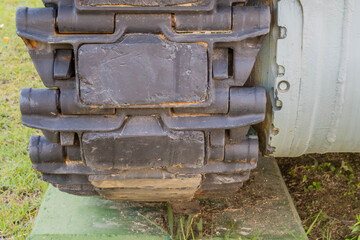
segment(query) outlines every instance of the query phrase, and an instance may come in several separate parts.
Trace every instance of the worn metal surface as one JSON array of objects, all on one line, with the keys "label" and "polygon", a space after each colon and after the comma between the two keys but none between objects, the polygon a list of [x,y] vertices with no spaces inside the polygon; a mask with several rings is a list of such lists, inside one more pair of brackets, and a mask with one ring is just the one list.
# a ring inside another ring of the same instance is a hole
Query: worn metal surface
[{"label": "worn metal surface", "polygon": [[256,167],[258,155],[258,141],[256,137],[247,135],[250,126],[264,120],[266,99],[265,88],[245,86],[261,45],[261,37],[269,31],[270,17],[268,6],[243,6],[244,1],[213,0],[191,1],[148,1],[145,5],[140,1],[101,1],[45,0],[45,8],[33,9],[19,8],[17,12],[17,32],[24,40],[36,68],[45,86],[54,89],[23,89],[20,98],[22,122],[27,126],[43,130],[44,137],[33,136],[30,141],[30,155],[35,169],[43,173],[43,179],[53,184],[64,191],[80,195],[101,195],[114,200],[155,201],[185,201],[197,197],[217,195],[225,190],[235,192],[249,176],[249,171]]},{"label": "worn metal surface", "polygon": [[125,37],[120,43],[108,44],[87,44],[80,46],[78,54],[78,71],[80,83],[80,93],[81,101],[90,105],[111,106],[116,107],[134,105],[171,104],[169,103],[184,104],[202,102],[206,100],[207,94],[207,55],[205,46],[198,44],[169,43],[152,34],[142,34],[140,35],[130,35]]},{"label": "worn metal surface", "polygon": [[[194,168],[200,167],[204,164],[205,154],[205,137],[203,132],[199,131],[166,131],[160,124],[159,119],[152,117],[130,117],[121,131],[96,133],[92,132],[84,133],[82,137],[82,144],[83,156],[88,166],[95,169],[102,170],[114,169],[123,170],[133,168],[145,167],[156,168],[167,167],[181,164],[184,167]],[[104,154],[104,152],[115,153],[111,155]]]},{"label": "worn metal surface", "polygon": [[358,25],[360,18],[360,2],[355,0],[345,0],[341,1],[333,0],[310,1],[304,0],[278,0],[272,1],[274,19],[271,32],[266,38],[255,67],[254,75],[254,84],[266,87],[272,102],[271,110],[269,106],[266,123],[262,128],[266,130],[263,135],[264,151],[275,156],[297,156],[307,153],[346,152],[360,152],[360,127],[358,123],[360,118],[360,95],[357,91],[360,87],[359,74],[360,54],[360,29]]}]

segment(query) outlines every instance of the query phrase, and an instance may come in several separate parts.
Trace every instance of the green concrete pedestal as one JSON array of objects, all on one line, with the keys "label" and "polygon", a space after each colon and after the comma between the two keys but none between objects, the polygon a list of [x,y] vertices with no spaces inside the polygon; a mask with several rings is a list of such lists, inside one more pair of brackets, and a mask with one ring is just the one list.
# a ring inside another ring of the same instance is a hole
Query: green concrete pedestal
[{"label": "green concrete pedestal", "polygon": [[[164,240],[169,238],[155,226],[146,220],[143,216],[155,222],[163,217],[164,209],[158,205],[142,207],[139,203],[112,202],[101,198],[75,196],[61,192],[50,186],[45,195],[31,235],[29,239],[33,240],[44,239],[129,239]],[[223,210],[212,214],[214,238],[223,239],[222,235],[230,231],[250,237],[255,234],[261,236],[257,239],[294,239],[291,233],[300,238],[305,235],[299,218],[283,180],[275,160],[271,158],[260,158],[258,168],[252,173],[253,177],[244,187],[244,191],[240,191],[236,197],[228,200],[228,207]]]}]

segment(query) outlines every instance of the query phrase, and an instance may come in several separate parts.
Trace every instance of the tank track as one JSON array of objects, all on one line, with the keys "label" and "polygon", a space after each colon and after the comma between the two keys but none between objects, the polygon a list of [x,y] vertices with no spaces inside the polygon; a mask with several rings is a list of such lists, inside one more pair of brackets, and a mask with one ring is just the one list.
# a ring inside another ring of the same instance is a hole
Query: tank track
[{"label": "tank track", "polygon": [[262,122],[265,116],[266,96],[264,88],[244,86],[250,74],[261,45],[262,36],[269,32],[270,12],[268,6],[247,6],[246,1],[224,0],[154,0],[148,1],[108,0],[43,0],[45,8],[18,8],[17,13],[17,33],[24,41],[36,68],[47,89],[22,89],[20,96],[20,105],[23,125],[42,130],[44,136],[32,136],[30,140],[30,156],[34,169],[43,173],[41,178],[67,193],[87,196],[100,195],[112,200],[147,201],[189,201],[194,198],[227,196],[238,189],[249,177],[250,171],[256,167],[258,156],[258,140],[256,136],[247,136],[250,126]]}]

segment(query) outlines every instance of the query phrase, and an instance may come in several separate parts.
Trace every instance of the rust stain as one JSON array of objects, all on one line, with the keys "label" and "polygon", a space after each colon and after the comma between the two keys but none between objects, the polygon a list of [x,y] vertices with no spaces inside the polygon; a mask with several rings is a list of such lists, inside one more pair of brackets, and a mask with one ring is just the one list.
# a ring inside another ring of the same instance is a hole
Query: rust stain
[{"label": "rust stain", "polygon": [[238,3],[234,3],[233,6],[245,6],[245,2],[240,2]]},{"label": "rust stain", "polygon": [[251,158],[250,163],[251,164],[255,164],[256,163],[256,159],[255,158]]},{"label": "rust stain", "polygon": [[221,30],[205,31],[185,31],[180,30],[176,31],[176,33],[181,34],[187,35],[196,34],[208,34],[206,35],[215,34],[220,34],[218,33],[225,34],[231,34],[232,32],[232,30]]},{"label": "rust stain", "polygon": [[38,43],[37,41],[25,38],[22,38],[26,45],[29,49],[36,49],[38,44]]},{"label": "rust stain", "polygon": [[70,61],[72,58],[72,56],[64,56],[60,57],[61,60],[65,60]]},{"label": "rust stain", "polygon": [[[162,6],[151,5],[145,6],[147,5],[141,5],[123,4],[93,4],[97,7],[125,7],[129,8],[140,7],[149,8],[160,7]],[[190,3],[177,3],[166,5],[166,7],[174,7],[172,6],[181,7],[189,7],[199,5],[204,0],[200,0]],[[83,4],[83,0],[79,0],[79,5],[87,7],[89,7],[89,5],[85,4]]]},{"label": "rust stain", "polygon": [[81,160],[75,160],[77,161],[71,160],[69,159],[67,155],[64,160],[65,160],[66,165],[70,165],[75,164],[73,165],[79,164],[83,164],[83,161]]},{"label": "rust stain", "polygon": [[65,161],[66,165],[70,165],[71,163],[71,162],[68,157],[67,155],[65,158]]},{"label": "rust stain", "polygon": [[[192,117],[207,116],[205,117],[213,116],[217,116],[217,114],[205,113],[177,113],[171,112],[171,115],[174,117]],[[223,114],[219,114],[219,116],[223,116]]]},{"label": "rust stain", "polygon": [[173,31],[174,31],[174,30],[176,26],[176,19],[175,14],[172,13],[171,16],[171,27]]}]

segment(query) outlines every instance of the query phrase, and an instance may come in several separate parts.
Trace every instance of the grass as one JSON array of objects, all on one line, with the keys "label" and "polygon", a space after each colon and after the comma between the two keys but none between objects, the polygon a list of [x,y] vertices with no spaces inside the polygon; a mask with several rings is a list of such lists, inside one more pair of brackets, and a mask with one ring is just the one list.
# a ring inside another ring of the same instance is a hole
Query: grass
[{"label": "grass", "polygon": [[307,239],[312,230],[314,226],[318,220],[319,216],[321,215],[322,211],[320,211],[317,215],[315,219],[308,228],[304,236],[301,237],[297,236],[292,232],[284,226],[283,226],[287,232],[289,232],[292,236],[294,240],[303,240]]},{"label": "grass", "polygon": [[[156,223],[145,216],[138,212],[136,213],[140,216],[143,217],[146,222],[158,229],[163,233],[168,236],[168,240],[197,240],[204,239],[203,219],[200,213],[196,214],[190,214],[186,215],[182,214],[174,214],[172,209],[171,204],[168,203],[167,208],[167,214],[166,218],[167,226],[161,226]],[[257,240],[261,239],[261,234],[256,231],[250,237],[246,237],[236,232],[236,223],[233,221],[223,235],[222,239],[227,240]],[[204,238],[206,239],[213,239],[213,225],[211,228],[211,235]],[[217,235],[217,239],[219,238]]]},{"label": "grass", "polygon": [[169,239],[175,240],[202,239],[203,233],[202,219],[200,216],[198,219],[197,215],[192,214],[188,215],[177,215],[173,214],[172,207],[168,202],[167,209],[167,224],[168,232],[165,229],[138,212],[136,213],[145,219],[150,224],[158,229],[163,233],[169,237]]},{"label": "grass", "polygon": [[308,234],[309,239],[343,239],[360,240],[360,219],[359,215],[360,211],[360,154],[352,153],[345,153],[343,154],[317,154],[301,156],[299,160],[288,158],[278,159],[279,165],[294,201],[306,231],[311,230]]},{"label": "grass", "polygon": [[[201,214],[194,214],[184,215],[174,214],[170,204],[168,204],[167,209],[167,230],[165,230],[166,227],[157,224],[143,215],[138,212],[137,213],[139,216],[143,217],[146,221],[166,235],[167,235],[169,240],[190,240],[204,239],[203,234],[203,220]],[[260,232],[256,231],[249,237],[244,236],[238,233],[237,232],[236,222],[230,223],[228,228],[223,235],[222,239],[227,240],[233,239],[242,240],[256,240],[263,239]],[[303,236],[298,236],[290,230],[283,225],[284,229],[288,232],[293,240],[304,240],[309,238],[313,229],[316,224],[321,221],[322,211],[320,211],[315,217],[315,218]],[[360,235],[356,235],[360,232],[360,215],[356,215],[357,222],[353,226],[349,227],[353,234],[344,240],[360,240]],[[332,240],[331,230],[330,232],[329,228],[323,235],[321,239],[326,240]],[[211,236],[207,236],[206,239],[213,239],[213,233]],[[211,228],[211,234],[213,231]]]},{"label": "grass", "polygon": [[351,231],[352,236],[349,236],[345,239],[348,240],[360,240],[360,215],[356,214],[356,221],[357,221],[353,226],[349,227]]},{"label": "grass", "polygon": [[37,132],[21,125],[20,112],[18,105],[18,100],[20,89],[24,87],[43,87],[30,59],[25,46],[20,38],[16,36],[15,21],[15,16],[16,8],[20,6],[38,7],[42,6],[41,0],[0,0],[0,79],[1,83],[0,88],[0,124],[1,128],[0,143],[0,238],[11,239],[24,239],[30,233],[34,218],[40,205],[41,197],[47,185],[39,179],[39,175],[32,169],[27,150],[28,140],[31,135]]}]

